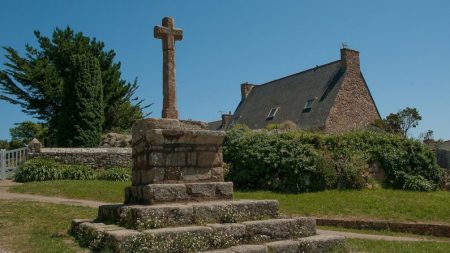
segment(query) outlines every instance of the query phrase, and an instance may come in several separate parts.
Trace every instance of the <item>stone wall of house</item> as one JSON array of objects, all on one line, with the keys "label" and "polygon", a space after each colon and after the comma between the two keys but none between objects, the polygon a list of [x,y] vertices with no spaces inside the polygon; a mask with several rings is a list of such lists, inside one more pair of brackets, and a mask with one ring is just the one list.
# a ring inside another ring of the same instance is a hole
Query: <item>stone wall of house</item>
[{"label": "stone wall of house", "polygon": [[439,149],[436,151],[437,155],[437,161],[439,165],[443,168],[450,169],[450,150]]},{"label": "stone wall of house", "polygon": [[341,60],[342,66],[346,69],[340,89],[335,100],[335,103],[331,109],[325,124],[325,131],[331,133],[338,133],[365,127],[372,123],[380,117],[373,100],[362,76],[360,70],[359,52],[345,48],[341,50]]},{"label": "stone wall of house", "polygon": [[30,158],[42,158],[54,160],[64,164],[73,164],[86,165],[96,169],[105,169],[113,167],[132,167],[131,148],[41,148],[39,152],[30,153]]}]

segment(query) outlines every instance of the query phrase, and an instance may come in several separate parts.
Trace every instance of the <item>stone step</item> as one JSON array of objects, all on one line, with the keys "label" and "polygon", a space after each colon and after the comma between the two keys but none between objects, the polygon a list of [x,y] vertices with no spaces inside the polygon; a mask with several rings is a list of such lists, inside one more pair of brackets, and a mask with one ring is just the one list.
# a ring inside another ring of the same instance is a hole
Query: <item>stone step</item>
[{"label": "stone step", "polygon": [[125,204],[145,204],[150,205],[164,203],[203,201],[222,200],[231,200],[233,196],[233,182],[195,182],[191,183],[161,184],[135,185],[125,188]]},{"label": "stone step", "polygon": [[339,252],[345,252],[345,238],[341,236],[327,235],[315,235],[294,240],[275,241],[263,244],[257,245],[253,244],[243,245],[234,246],[226,249],[222,249],[206,251],[200,253],[316,253]]},{"label": "stone step", "polygon": [[278,218],[278,202],[273,200],[241,200],[237,201],[221,201],[199,202],[193,202],[182,204],[135,205],[104,205],[99,207],[97,222],[117,224],[126,228],[141,230],[152,228],[160,228],[165,227],[195,224],[216,223],[229,223],[256,220]]},{"label": "stone step", "polygon": [[105,249],[115,252],[134,252],[138,249],[146,248],[150,252],[158,252],[162,253],[177,252],[182,248],[187,252],[196,252],[202,250],[207,250],[224,248],[245,243],[263,243],[283,239],[292,239],[310,236],[315,234],[315,221],[310,218],[295,218],[293,219],[274,219],[239,223],[209,224],[197,226],[170,227],[144,230],[140,232],[136,230],[127,229],[116,225],[110,225],[83,220],[74,220],[72,224],[72,232],[81,245],[94,250]]}]

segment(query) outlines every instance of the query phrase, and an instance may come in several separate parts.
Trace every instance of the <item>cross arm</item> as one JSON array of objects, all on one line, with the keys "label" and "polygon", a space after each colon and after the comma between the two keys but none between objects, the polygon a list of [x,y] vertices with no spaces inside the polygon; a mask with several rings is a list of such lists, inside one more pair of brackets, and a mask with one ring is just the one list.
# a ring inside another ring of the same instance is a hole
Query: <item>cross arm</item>
[{"label": "cross arm", "polygon": [[182,40],[183,38],[183,31],[180,29],[173,29],[173,35],[175,40]]},{"label": "cross arm", "polygon": [[154,38],[161,39],[163,38],[163,35],[168,33],[168,29],[165,27],[159,26],[155,26],[154,29]]}]

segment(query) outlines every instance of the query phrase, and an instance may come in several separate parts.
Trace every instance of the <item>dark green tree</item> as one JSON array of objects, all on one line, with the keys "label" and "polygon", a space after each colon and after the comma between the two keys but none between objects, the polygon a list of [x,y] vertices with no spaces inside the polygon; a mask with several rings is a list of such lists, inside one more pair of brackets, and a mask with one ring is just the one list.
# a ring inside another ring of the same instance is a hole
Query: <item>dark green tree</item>
[{"label": "dark green tree", "polygon": [[26,145],[34,138],[38,139],[45,147],[46,139],[46,129],[44,125],[40,123],[35,123],[30,121],[26,121],[21,123],[15,124],[16,126],[10,129],[11,139],[11,146],[17,147],[18,146],[22,146],[22,147]]},{"label": "dark green tree", "polygon": [[103,102],[103,95],[101,79],[101,73],[99,63],[95,57],[88,55],[72,55],[71,62],[68,68],[71,74],[68,77],[71,81],[65,81],[63,101],[63,113],[60,118],[60,129],[57,135],[58,144],[61,146],[84,147],[94,147],[99,145],[102,131],[102,124],[104,119]]},{"label": "dark green tree", "polygon": [[103,42],[85,36],[80,32],[76,33],[70,28],[62,29],[56,28],[51,38],[41,35],[40,31],[34,31],[39,47],[33,47],[27,44],[25,47],[26,55],[21,57],[16,49],[5,46],[6,56],[5,68],[0,71],[0,99],[21,106],[23,111],[48,124],[50,137],[53,141],[58,128],[59,118],[61,116],[64,92],[64,83],[70,80],[70,63],[71,56],[84,54],[94,56],[99,63],[103,88],[103,99],[104,119],[102,123],[104,131],[129,129],[135,120],[143,117],[143,112],[148,106],[143,105],[143,101],[134,95],[138,87],[137,80],[131,83],[121,79],[120,62],[115,62],[115,52],[111,50],[107,51]]}]

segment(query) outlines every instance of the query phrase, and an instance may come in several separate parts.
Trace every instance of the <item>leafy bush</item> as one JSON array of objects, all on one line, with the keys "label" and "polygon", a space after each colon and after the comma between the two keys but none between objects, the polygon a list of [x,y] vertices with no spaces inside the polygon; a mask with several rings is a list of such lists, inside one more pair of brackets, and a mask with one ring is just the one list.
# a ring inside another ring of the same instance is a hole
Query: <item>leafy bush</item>
[{"label": "leafy bush", "polygon": [[97,176],[97,179],[113,181],[126,181],[131,180],[131,170],[128,168],[127,168],[116,167],[112,168],[99,172]]},{"label": "leafy bush", "polygon": [[50,180],[56,180],[63,179],[63,169],[61,165],[51,160],[41,159],[31,159],[22,164],[17,170],[13,179],[17,182],[45,181]]},{"label": "leafy bush", "polygon": [[284,138],[280,135],[268,134],[264,132],[250,132],[238,129],[236,132],[230,132],[229,137],[226,141],[224,153],[231,167],[228,177],[232,179],[234,183],[238,188],[251,189],[259,189],[292,192],[302,192],[316,190],[317,187],[322,188],[327,188],[323,184],[318,182],[325,182],[329,180],[326,171],[330,168],[321,166],[320,157],[318,153],[311,144],[307,144],[303,143],[299,140]]},{"label": "leafy bush", "polygon": [[385,179],[383,183],[385,187],[410,190],[422,190],[437,189],[442,183],[444,175],[443,171],[436,163],[433,152],[421,143],[398,135],[369,131],[358,131],[342,134],[328,134],[300,131],[293,131],[278,133],[274,131],[250,131],[247,127],[239,126],[229,131],[224,142],[224,160],[229,164],[230,170],[227,177],[235,183],[236,187],[243,189],[255,189],[291,192],[301,192],[314,191],[333,188],[344,189],[362,189],[369,183],[368,170],[370,162],[377,161],[385,171]]},{"label": "leafy bush", "polygon": [[126,168],[113,168],[98,172],[98,173],[93,169],[87,166],[81,165],[64,165],[49,159],[31,159],[22,164],[16,171],[14,181],[19,182],[46,181],[55,180],[92,180],[97,179],[113,181],[127,181],[131,179],[131,170]]},{"label": "leafy bush", "polygon": [[96,174],[94,170],[87,166],[81,165],[66,165],[65,167],[64,165],[63,177],[64,179],[73,180],[92,180],[96,178]]}]

